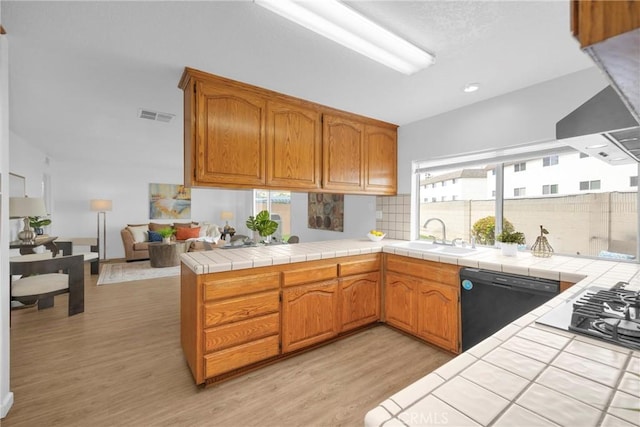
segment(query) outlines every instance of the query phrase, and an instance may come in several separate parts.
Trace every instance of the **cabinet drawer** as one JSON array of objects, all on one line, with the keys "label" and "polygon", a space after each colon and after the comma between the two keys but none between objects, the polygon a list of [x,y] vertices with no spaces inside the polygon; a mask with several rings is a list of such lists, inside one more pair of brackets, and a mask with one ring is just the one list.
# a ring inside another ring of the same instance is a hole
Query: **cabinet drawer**
[{"label": "cabinet drawer", "polygon": [[204,280],[204,301],[234,297],[259,292],[271,290],[275,290],[279,288],[279,272],[268,273],[216,280]]},{"label": "cabinet drawer", "polygon": [[269,358],[279,354],[279,341],[278,336],[272,336],[209,354],[204,356],[204,364],[205,378],[210,378]]},{"label": "cabinet drawer", "polygon": [[279,312],[279,293],[275,291],[258,294],[211,303],[204,304],[204,326],[205,328],[247,319],[270,313]]},{"label": "cabinet drawer", "polygon": [[431,262],[431,261],[414,260],[409,258],[389,255],[386,262],[386,270],[411,275],[415,277],[427,279],[449,285],[454,286],[458,286],[459,274],[459,266],[455,265]]},{"label": "cabinet drawer", "polygon": [[213,328],[204,331],[204,352],[207,353],[220,350],[252,341],[273,335],[278,335],[280,327],[279,313],[275,313],[266,316],[262,316],[244,321],[236,322]]},{"label": "cabinet drawer", "polygon": [[380,264],[378,255],[373,257],[369,257],[365,259],[343,262],[339,263],[339,274],[341,277],[346,276],[365,273],[374,272],[380,270]]},{"label": "cabinet drawer", "polygon": [[330,264],[332,265],[312,267],[294,270],[284,271],[283,274],[283,286],[289,286],[332,279],[337,277],[337,264]]}]

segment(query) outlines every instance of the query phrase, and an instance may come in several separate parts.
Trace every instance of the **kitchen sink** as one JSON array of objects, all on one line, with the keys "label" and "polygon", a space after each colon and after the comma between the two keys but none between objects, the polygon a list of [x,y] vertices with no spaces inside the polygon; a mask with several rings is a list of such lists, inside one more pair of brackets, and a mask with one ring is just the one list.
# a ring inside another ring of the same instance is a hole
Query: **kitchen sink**
[{"label": "kitchen sink", "polygon": [[439,244],[423,241],[409,241],[391,245],[390,247],[434,253],[438,253],[444,255],[448,255],[462,257],[480,252],[478,248],[452,246]]}]

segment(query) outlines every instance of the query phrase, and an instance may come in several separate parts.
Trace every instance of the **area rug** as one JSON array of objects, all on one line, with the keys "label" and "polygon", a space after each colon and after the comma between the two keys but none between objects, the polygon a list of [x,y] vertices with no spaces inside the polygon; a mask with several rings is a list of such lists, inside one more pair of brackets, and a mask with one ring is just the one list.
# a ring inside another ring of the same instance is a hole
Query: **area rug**
[{"label": "area rug", "polygon": [[180,275],[180,266],[160,268],[151,268],[149,261],[137,261],[139,262],[106,264],[101,265],[100,274],[98,280],[97,285],[101,285],[119,283],[138,280],[152,279],[156,278],[176,276]]}]

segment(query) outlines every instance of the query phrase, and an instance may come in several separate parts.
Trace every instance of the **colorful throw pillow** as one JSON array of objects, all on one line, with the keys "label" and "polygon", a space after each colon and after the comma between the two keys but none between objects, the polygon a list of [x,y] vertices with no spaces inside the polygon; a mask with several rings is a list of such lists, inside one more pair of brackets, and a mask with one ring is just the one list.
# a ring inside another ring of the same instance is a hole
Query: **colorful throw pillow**
[{"label": "colorful throw pillow", "polygon": [[127,227],[128,229],[131,233],[133,237],[135,243],[139,243],[148,241],[148,232],[149,230],[148,225],[144,225],[140,226],[131,226]]},{"label": "colorful throw pillow", "polygon": [[188,228],[190,227],[177,227],[176,238],[178,240],[185,240],[191,238],[198,238],[199,236],[200,231],[200,227]]},{"label": "colorful throw pillow", "polygon": [[149,230],[148,233],[148,241],[151,242],[162,242],[163,238],[158,232]]}]

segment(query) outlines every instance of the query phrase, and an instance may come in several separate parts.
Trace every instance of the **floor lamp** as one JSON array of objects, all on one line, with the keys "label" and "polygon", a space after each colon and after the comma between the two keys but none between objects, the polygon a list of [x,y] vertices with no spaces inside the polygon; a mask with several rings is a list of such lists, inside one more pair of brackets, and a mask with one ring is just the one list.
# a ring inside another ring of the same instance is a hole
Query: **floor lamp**
[{"label": "floor lamp", "polygon": [[[97,212],[97,228],[98,250],[102,260],[106,260],[106,212],[112,210],[112,201],[103,199],[91,199],[90,202],[90,207],[91,211]],[[102,240],[100,237],[100,218],[101,214],[103,218],[102,225]],[[100,244],[102,241],[102,252],[100,249]]]}]

